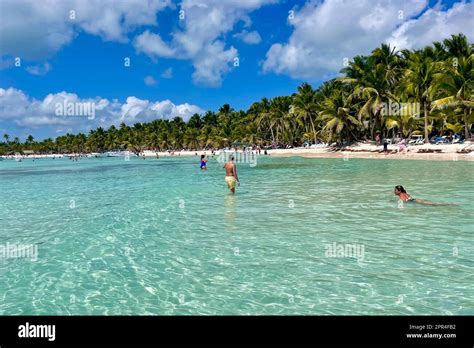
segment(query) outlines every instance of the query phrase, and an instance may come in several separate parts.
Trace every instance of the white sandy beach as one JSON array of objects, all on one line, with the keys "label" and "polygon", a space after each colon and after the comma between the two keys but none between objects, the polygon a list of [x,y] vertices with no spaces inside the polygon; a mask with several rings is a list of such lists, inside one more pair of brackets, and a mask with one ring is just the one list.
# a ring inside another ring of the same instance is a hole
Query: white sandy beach
[{"label": "white sandy beach", "polygon": [[[383,146],[378,146],[367,143],[360,143],[343,148],[337,151],[333,148],[300,148],[288,149],[268,150],[269,154],[275,156],[295,156],[310,157],[333,158],[360,158],[383,159],[399,159],[422,160],[433,160],[454,161],[459,160],[470,161],[474,161],[474,145],[470,141],[463,144],[441,144],[437,145],[429,144],[417,145],[409,146],[406,152],[398,152],[398,145],[388,145],[388,154],[383,153]],[[460,151],[470,151],[469,153],[459,153]],[[437,151],[430,153],[424,153],[424,151]]]},{"label": "white sandy beach", "polygon": [[[367,143],[360,143],[349,146],[337,151],[332,147],[279,149],[267,150],[267,153],[272,156],[292,156],[330,158],[360,158],[383,159],[400,159],[423,160],[433,160],[454,161],[459,160],[470,161],[474,161],[474,143],[468,142],[461,144],[443,144],[435,145],[431,144],[415,145],[409,146],[406,152],[398,153],[398,145],[388,145],[389,154],[383,154],[383,146],[378,146]],[[168,152],[158,152],[159,157],[194,156],[204,154],[210,156],[212,151],[184,151],[175,151],[173,155]],[[146,150],[143,154],[147,157],[156,157],[156,152]],[[433,153],[423,153],[423,151],[438,151]],[[457,153],[463,151],[470,151],[470,153]],[[263,149],[261,153],[263,155]]]},{"label": "white sandy beach", "polygon": [[[321,158],[361,158],[378,159],[423,160],[452,161],[474,161],[474,143],[470,142],[465,142],[462,144],[442,144],[436,145],[432,144],[414,145],[409,145],[406,152],[399,152],[399,145],[388,145],[388,154],[383,153],[383,146],[377,146],[367,142],[354,144],[343,148],[327,147],[304,148],[278,149],[267,150],[268,155],[286,157],[295,156]],[[184,150],[171,152],[165,151],[157,152],[150,150],[146,150],[139,156],[144,156],[148,158],[157,156],[162,157],[196,156],[204,154],[208,156],[212,155],[212,151],[190,151]],[[99,154],[72,154],[64,155],[60,154],[8,156],[0,156],[5,159],[31,159],[73,157],[81,156],[94,157]],[[136,156],[136,155],[130,152],[130,156]],[[262,149],[261,156],[265,153]]]}]

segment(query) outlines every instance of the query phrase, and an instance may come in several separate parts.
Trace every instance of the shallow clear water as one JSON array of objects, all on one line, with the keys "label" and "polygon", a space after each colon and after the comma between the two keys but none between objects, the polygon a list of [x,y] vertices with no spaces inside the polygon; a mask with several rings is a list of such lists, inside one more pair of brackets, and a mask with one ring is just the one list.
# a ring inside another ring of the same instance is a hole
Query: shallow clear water
[{"label": "shallow clear water", "polygon": [[[255,168],[241,164],[238,171],[242,184],[235,196],[229,194],[225,185],[223,169],[215,160],[210,160],[208,172],[200,172],[198,159],[181,157],[125,161],[120,158],[85,159],[75,162],[65,159],[48,160],[0,161],[0,244],[34,244],[38,246],[38,261],[22,258],[0,258],[0,314],[314,314],[318,315],[383,314],[474,314],[474,230],[473,225],[474,163],[458,162],[281,158],[259,157]],[[459,206],[426,206],[409,203],[400,208],[392,191],[396,184],[403,184],[414,197],[440,202],[456,202]],[[356,245],[357,252],[350,254],[348,249],[332,258],[328,251],[330,246]]]}]

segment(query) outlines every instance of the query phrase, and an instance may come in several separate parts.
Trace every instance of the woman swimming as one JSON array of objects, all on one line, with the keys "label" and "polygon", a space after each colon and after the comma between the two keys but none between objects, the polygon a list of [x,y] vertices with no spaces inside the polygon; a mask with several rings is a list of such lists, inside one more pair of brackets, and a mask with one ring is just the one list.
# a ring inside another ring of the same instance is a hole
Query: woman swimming
[{"label": "woman swimming", "polygon": [[458,204],[446,203],[438,203],[414,198],[406,192],[406,191],[403,186],[399,185],[397,185],[394,189],[394,194],[398,196],[399,196],[401,202],[411,202],[428,205],[446,206],[449,205],[456,205]]}]

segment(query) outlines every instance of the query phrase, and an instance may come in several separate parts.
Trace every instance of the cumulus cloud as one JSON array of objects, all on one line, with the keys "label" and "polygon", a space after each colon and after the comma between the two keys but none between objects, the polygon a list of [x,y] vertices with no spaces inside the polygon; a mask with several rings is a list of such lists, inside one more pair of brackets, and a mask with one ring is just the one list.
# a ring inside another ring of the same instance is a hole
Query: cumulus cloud
[{"label": "cumulus cloud", "polygon": [[334,76],[343,66],[344,60],[360,54],[368,54],[383,42],[393,43],[397,49],[408,48],[418,48],[462,31],[472,40],[474,36],[472,30],[472,3],[458,3],[445,12],[440,8],[427,9],[428,0],[370,0],[348,1],[328,0],[322,1],[310,0],[301,9],[294,9],[294,18],[287,21],[294,29],[287,43],[275,43],[270,48],[263,63],[263,71],[284,74],[300,79],[322,79]]},{"label": "cumulus cloud", "polygon": [[128,33],[141,25],[156,25],[156,13],[170,5],[172,0],[147,0],[123,1],[103,0],[99,1],[91,0],[1,0],[0,5],[0,52],[4,55],[19,57],[29,60],[47,59],[52,56],[65,45],[71,42],[80,31],[99,36],[104,40],[126,42]]},{"label": "cumulus cloud", "polygon": [[470,40],[474,40],[474,3],[468,3],[462,2],[460,3],[455,3],[452,8],[445,11],[437,9],[429,9],[419,18],[407,21],[393,32],[387,42],[398,48],[406,48],[410,49],[423,47],[435,41],[440,41],[451,36],[453,34],[464,33]]},{"label": "cumulus cloud", "polygon": [[28,66],[26,69],[30,74],[39,76],[47,74],[51,69],[52,68],[50,64],[46,62],[47,63],[36,65]]},{"label": "cumulus cloud", "polygon": [[0,88],[0,119],[3,120],[18,119],[26,113],[29,107],[30,102],[27,96],[20,90],[14,88],[10,88],[6,89]]},{"label": "cumulus cloud", "polygon": [[234,34],[233,36],[238,39],[242,40],[245,43],[252,45],[258,44],[261,42],[261,38],[260,34],[256,31],[254,31],[248,32],[247,30],[243,30],[242,32]]},{"label": "cumulus cloud", "polygon": [[195,70],[192,76],[195,83],[215,87],[221,86],[222,76],[229,72],[231,69],[231,64],[238,55],[238,51],[233,47],[226,50],[222,41],[217,41],[205,44],[202,51],[195,55],[193,62]]},{"label": "cumulus cloud", "polygon": [[148,86],[153,87],[151,86],[156,86],[158,82],[153,76],[152,76],[149,75],[144,78],[144,83]]},{"label": "cumulus cloud", "polygon": [[[1,0],[0,5],[0,51],[4,57],[20,57],[28,61],[43,61],[55,55],[61,48],[70,43],[81,32],[99,36],[106,41],[127,42],[129,33],[143,26],[156,26],[156,13],[168,7],[175,7],[171,0],[138,0],[134,1],[94,0]],[[246,28],[252,24],[248,14],[266,4],[277,2],[277,0],[181,0],[180,10],[184,11],[184,18],[180,21],[178,29],[172,32],[170,43],[165,42],[159,34],[146,30],[133,39],[133,45],[137,51],[153,57],[174,58],[191,61],[195,69],[193,77],[195,83],[216,87],[221,84],[223,75],[227,74],[233,67],[233,61],[238,55],[237,49],[225,43],[225,35],[233,29],[237,22],[242,22]],[[259,33],[243,31],[238,37],[246,43],[254,44],[260,41]]]},{"label": "cumulus cloud", "polygon": [[171,68],[167,68],[161,75],[161,77],[167,79],[171,79],[173,76],[173,69],[170,67]]},{"label": "cumulus cloud", "polygon": [[[48,94],[44,99],[40,100],[30,97],[20,90],[11,87],[6,89],[0,88],[0,121],[29,129],[46,128],[50,134],[60,129],[67,129],[71,132],[83,132],[100,126],[107,127],[114,125],[118,126],[122,121],[128,124],[151,121],[157,119],[171,119],[178,116],[187,121],[195,113],[202,114],[203,110],[196,105],[187,103],[175,104],[169,100],[157,101],[144,100],[133,96],[128,97],[124,103],[99,97],[91,98],[81,98],[75,93],[62,92]],[[58,115],[58,105],[77,105],[89,103],[94,104],[95,118],[77,115],[69,116]]]},{"label": "cumulus cloud", "polygon": [[[200,84],[212,87],[220,86],[223,76],[233,69],[234,59],[238,57],[238,52],[233,46],[227,47],[224,38],[225,34],[231,31],[238,22],[242,22],[248,26],[251,22],[249,18],[250,13],[266,4],[276,2],[273,0],[183,0],[179,6],[184,16],[182,20],[181,27],[172,33],[172,40],[168,43],[164,43],[160,36],[146,31],[138,36],[134,42],[136,50],[153,57],[173,57],[192,61],[194,67],[193,80],[196,84]],[[255,43],[257,33],[252,32],[247,39]]]},{"label": "cumulus cloud", "polygon": [[144,100],[134,97],[128,97],[125,103],[121,106],[120,121],[121,122],[132,124],[136,122],[147,122],[158,118],[163,119],[171,119],[178,116],[183,118],[186,122],[194,113],[200,114],[204,112],[198,106],[186,103],[177,105],[168,100],[152,102],[148,100]]},{"label": "cumulus cloud", "polygon": [[[174,7],[172,0],[138,0],[134,1],[94,0],[1,0],[0,5],[0,51],[3,58],[19,57],[28,61],[43,61],[55,55],[61,48],[70,43],[81,32],[99,36],[105,41],[128,42],[128,34],[143,26],[156,26],[156,13],[168,7]],[[227,34],[241,21],[247,29],[252,24],[248,14],[264,5],[277,2],[276,0],[182,0],[179,5],[185,16],[180,22],[178,28],[171,33],[171,38],[168,43],[158,34],[147,29],[133,39],[133,45],[137,51],[154,58],[173,58],[191,61],[195,69],[193,77],[195,83],[215,87],[221,84],[223,76],[232,70],[234,60],[238,55],[237,50],[225,42]],[[257,31],[243,31],[236,37],[249,44],[257,44],[261,39]]]},{"label": "cumulus cloud", "polygon": [[134,46],[137,51],[144,53],[151,56],[164,57],[172,57],[176,54],[175,50],[167,45],[161,38],[158,34],[152,33],[148,30],[143,33],[135,38],[134,42]]}]

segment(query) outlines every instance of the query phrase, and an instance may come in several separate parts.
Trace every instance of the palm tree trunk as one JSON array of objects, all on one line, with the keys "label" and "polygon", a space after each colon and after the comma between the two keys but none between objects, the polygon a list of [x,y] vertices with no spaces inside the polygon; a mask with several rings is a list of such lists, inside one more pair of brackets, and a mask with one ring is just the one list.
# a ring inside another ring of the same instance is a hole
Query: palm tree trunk
[{"label": "palm tree trunk", "polygon": [[370,133],[371,139],[372,140],[374,140],[374,135],[376,124],[375,120],[373,119],[369,119],[371,130],[371,135]]},{"label": "palm tree trunk", "polygon": [[469,130],[468,123],[467,112],[467,108],[464,108],[464,113],[463,118],[464,124],[465,138],[466,142],[469,138]]},{"label": "palm tree trunk", "polygon": [[312,128],[312,130],[314,138],[314,143],[315,145],[317,141],[316,134],[314,124],[312,117],[310,115],[310,120]]},{"label": "palm tree trunk", "polygon": [[424,118],[424,123],[425,137],[424,142],[427,143],[429,142],[428,123],[428,112],[426,104],[426,100],[423,104]]}]

